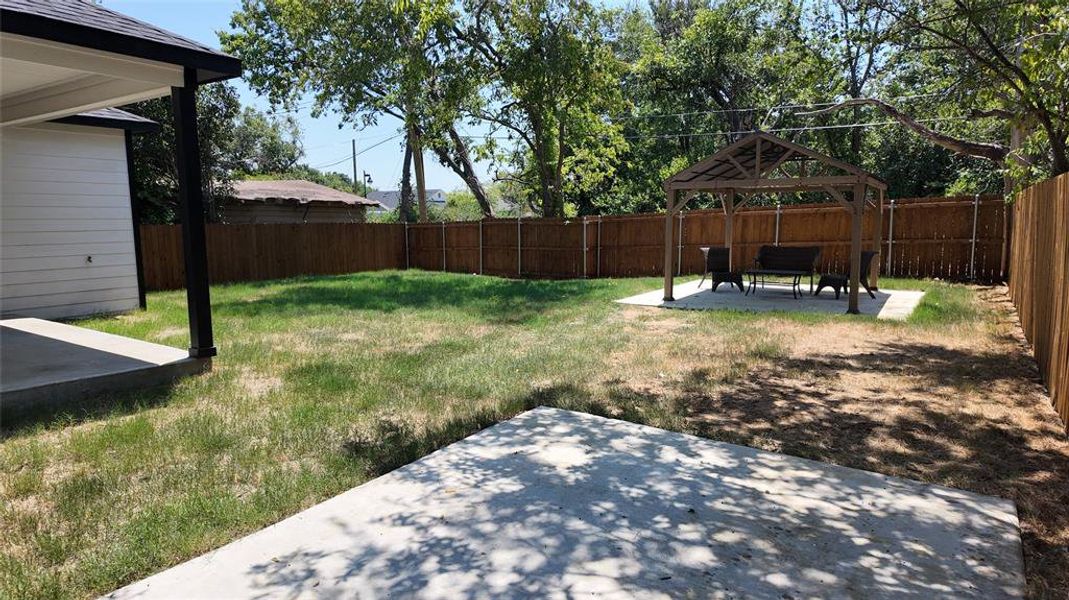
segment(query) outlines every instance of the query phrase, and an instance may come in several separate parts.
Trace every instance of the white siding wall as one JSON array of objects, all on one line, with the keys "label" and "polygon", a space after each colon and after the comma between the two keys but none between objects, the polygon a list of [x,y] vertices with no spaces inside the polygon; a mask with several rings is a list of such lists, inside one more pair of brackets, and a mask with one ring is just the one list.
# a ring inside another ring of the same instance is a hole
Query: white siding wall
[{"label": "white siding wall", "polygon": [[0,129],[0,312],[4,316],[69,317],[134,309],[139,304],[124,139],[120,130],[51,124],[37,126]]}]

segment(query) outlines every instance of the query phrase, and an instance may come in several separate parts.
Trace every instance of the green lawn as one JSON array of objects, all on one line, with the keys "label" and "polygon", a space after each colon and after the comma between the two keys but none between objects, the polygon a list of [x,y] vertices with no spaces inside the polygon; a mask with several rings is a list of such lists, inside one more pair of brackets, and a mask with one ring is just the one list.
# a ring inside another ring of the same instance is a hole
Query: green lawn
[{"label": "green lawn", "polygon": [[[937,336],[988,335],[992,319],[967,287],[928,282],[881,280],[882,287],[926,287],[929,293],[909,323],[882,323],[869,318],[655,310],[622,306],[611,301],[657,287],[660,280],[523,281],[407,271],[216,286],[212,290],[218,356],[211,373],[178,381],[174,386],[103,399],[84,413],[51,418],[8,431],[0,449],[2,524],[0,528],[0,597],[86,597],[106,592],[267,525],[531,406],[552,404],[750,444],[733,432],[701,429],[692,397],[711,397],[752,371],[787,355],[798,336],[837,326],[857,328],[861,336]],[[81,322],[83,326],[180,347],[187,346],[184,292],[151,293],[148,311]],[[820,456],[803,448],[795,453]]]}]

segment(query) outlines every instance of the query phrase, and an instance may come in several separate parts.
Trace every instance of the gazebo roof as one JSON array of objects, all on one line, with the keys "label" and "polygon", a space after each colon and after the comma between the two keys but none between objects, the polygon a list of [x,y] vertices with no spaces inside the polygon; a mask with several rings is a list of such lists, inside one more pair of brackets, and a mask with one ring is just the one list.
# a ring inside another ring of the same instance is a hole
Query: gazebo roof
[{"label": "gazebo roof", "polygon": [[718,191],[737,190],[777,192],[815,190],[848,190],[858,183],[881,190],[886,190],[886,183],[858,167],[831,157],[812,149],[786,140],[768,133],[759,131],[745,137],[675,174],[664,182],[664,190],[697,191]]}]

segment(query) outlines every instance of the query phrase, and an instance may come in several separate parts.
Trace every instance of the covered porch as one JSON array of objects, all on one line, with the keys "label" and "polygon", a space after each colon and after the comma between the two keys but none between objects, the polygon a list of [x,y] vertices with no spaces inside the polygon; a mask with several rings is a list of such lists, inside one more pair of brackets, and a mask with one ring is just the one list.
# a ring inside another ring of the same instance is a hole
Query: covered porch
[{"label": "covered porch", "polygon": [[[196,93],[199,86],[241,75],[240,60],[94,3],[62,1],[5,3],[0,9],[0,138],[4,143],[3,180],[4,278],[2,305],[2,404],[4,421],[36,402],[64,401],[71,404],[98,392],[157,383],[208,368],[215,353],[208,282]],[[123,137],[105,153],[94,154],[96,133],[132,116],[113,107],[164,96],[171,97],[178,190],[178,217],[181,222],[189,322],[189,348],[180,350],[48,321],[132,308],[109,308],[111,298],[136,294],[144,307],[138,236],[138,212],[129,128],[125,134],[125,166],[121,161]],[[73,156],[65,136],[78,136],[79,154]],[[129,194],[129,208],[115,204]],[[122,217],[122,232],[114,223]]]},{"label": "covered porch", "polygon": [[3,400],[3,418],[17,420],[32,413],[62,410],[71,398],[82,398],[114,390],[162,385],[180,377],[205,371],[211,363],[203,359],[194,358],[185,350],[37,318],[0,319],[0,361],[3,373],[0,390]]}]

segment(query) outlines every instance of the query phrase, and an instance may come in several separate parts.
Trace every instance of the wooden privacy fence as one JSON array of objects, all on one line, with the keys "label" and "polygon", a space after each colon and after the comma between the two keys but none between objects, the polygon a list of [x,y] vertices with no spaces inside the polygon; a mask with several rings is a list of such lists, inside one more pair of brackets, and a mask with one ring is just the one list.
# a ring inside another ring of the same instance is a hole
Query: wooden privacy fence
[{"label": "wooden privacy fence", "polygon": [[[552,278],[654,276],[662,274],[664,255],[664,214],[553,219],[496,219],[471,222],[416,224],[407,226],[408,266],[429,270],[477,273],[515,277]],[[1006,204],[998,197],[899,199],[885,207],[883,223],[884,274],[909,277],[997,280],[1004,276]],[[736,266],[750,265],[761,245],[821,246],[821,271],[847,272],[851,216],[838,203],[744,209],[736,214],[734,241]],[[678,275],[700,273],[703,266],[699,247],[724,245],[724,214],[718,210],[699,210],[680,213],[674,249]],[[866,214],[864,237],[871,240],[876,213]]]},{"label": "wooden privacy fence", "polygon": [[[483,221],[403,225],[382,224],[208,225],[209,278],[216,283],[310,275],[407,268],[533,278],[660,276],[664,258],[664,214],[643,214],[572,219],[487,219]],[[1004,277],[1006,205],[998,197],[900,199],[884,208],[884,275],[994,280]],[[736,214],[734,236],[737,267],[751,264],[761,244],[822,247],[821,271],[847,271],[851,216],[837,204],[745,208]],[[184,285],[180,228],[172,225],[146,225],[142,227],[143,266],[147,289],[175,289]],[[723,245],[724,216],[720,210],[698,210],[681,213],[674,242],[676,267],[679,274],[701,273],[701,247]],[[871,239],[876,214],[870,211],[866,216],[865,239]]]},{"label": "wooden privacy fence", "polygon": [[1069,428],[1069,173],[1035,185],[1019,193],[1013,208],[1009,288],[1011,298],[1017,309],[1024,332],[1033,349],[1042,376],[1062,420]]},{"label": "wooden privacy fence", "polygon": [[[207,225],[207,245],[209,280],[216,283],[272,279],[313,274],[339,274],[384,269],[403,268],[405,263],[404,226],[397,224],[335,223],[315,224]],[[146,287],[151,290],[176,289],[184,286],[184,271],[180,225],[142,225],[141,230],[142,260]]]}]

